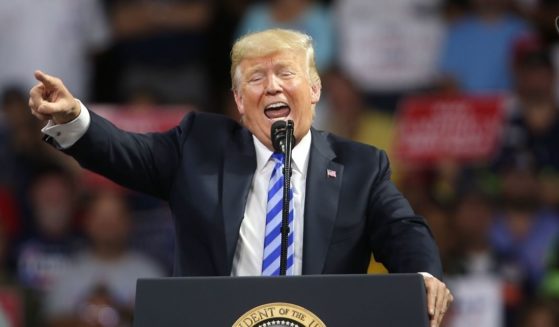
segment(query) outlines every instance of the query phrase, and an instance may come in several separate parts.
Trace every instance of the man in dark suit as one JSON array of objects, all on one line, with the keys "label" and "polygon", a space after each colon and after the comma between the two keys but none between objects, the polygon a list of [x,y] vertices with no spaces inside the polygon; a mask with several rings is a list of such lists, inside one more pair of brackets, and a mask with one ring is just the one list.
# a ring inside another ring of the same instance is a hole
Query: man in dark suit
[{"label": "man in dark suit", "polygon": [[165,133],[135,134],[122,131],[87,109],[72,96],[60,80],[38,71],[34,74],[39,82],[30,92],[30,106],[34,115],[49,122],[43,130],[46,140],[72,156],[84,167],[100,173],[127,187],[168,200],[175,219],[177,240],[175,276],[219,275],[277,275],[279,259],[274,257],[279,245],[269,238],[268,224],[273,225],[274,217],[269,206],[277,197],[272,192],[276,169],[270,132],[271,124],[276,120],[293,119],[296,145],[293,150],[292,200],[293,220],[290,225],[288,274],[332,274],[365,273],[371,253],[392,272],[418,272],[424,275],[432,324],[437,327],[453,297],[441,280],[442,271],[437,249],[430,230],[422,218],[415,215],[407,202],[391,182],[388,160],[385,153],[375,148],[350,141],[311,128],[315,106],[320,97],[320,79],[316,70],[311,39],[306,35],[288,30],[269,30],[244,36],[233,46],[231,75],[235,100],[242,117],[242,125],[221,116],[199,113],[188,114],[177,127]]}]

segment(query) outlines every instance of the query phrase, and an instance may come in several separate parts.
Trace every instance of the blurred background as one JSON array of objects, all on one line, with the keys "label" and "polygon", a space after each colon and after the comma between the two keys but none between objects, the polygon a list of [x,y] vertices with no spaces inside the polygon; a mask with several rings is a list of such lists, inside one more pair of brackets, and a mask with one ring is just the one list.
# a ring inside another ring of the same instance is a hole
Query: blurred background
[{"label": "blurred background", "polygon": [[[230,91],[229,52],[234,40],[245,33],[275,27],[298,29],[313,36],[318,67],[322,77],[323,95],[316,111],[315,127],[387,150],[391,160],[394,180],[417,212],[428,220],[439,246],[448,284],[455,294],[455,302],[445,320],[444,326],[497,326],[546,327],[559,326],[559,36],[552,25],[559,14],[559,2],[555,0],[185,0],[0,0],[0,255],[0,326],[89,326],[116,327],[131,326],[136,278],[171,276],[174,246],[173,222],[165,203],[121,188],[79,168],[75,162],[41,142],[41,124],[30,115],[27,102],[29,88],[34,84],[33,71],[39,69],[62,78],[73,94],[93,109],[127,130],[156,131],[173,127],[188,110],[215,112],[239,119]],[[386,273],[384,267],[372,260],[370,273]]]}]

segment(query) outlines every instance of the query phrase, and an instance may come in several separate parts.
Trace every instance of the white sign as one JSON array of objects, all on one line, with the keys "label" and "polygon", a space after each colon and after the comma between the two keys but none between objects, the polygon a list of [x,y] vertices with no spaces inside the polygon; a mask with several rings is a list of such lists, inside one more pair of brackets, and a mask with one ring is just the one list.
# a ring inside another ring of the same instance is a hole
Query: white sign
[{"label": "white sign", "polygon": [[504,306],[502,295],[503,293],[503,283],[496,277],[484,275],[485,276],[473,276],[445,278],[446,282],[454,296],[454,300],[450,314],[444,327],[469,327],[473,326],[480,327],[496,327],[503,326],[504,322],[503,312]]}]

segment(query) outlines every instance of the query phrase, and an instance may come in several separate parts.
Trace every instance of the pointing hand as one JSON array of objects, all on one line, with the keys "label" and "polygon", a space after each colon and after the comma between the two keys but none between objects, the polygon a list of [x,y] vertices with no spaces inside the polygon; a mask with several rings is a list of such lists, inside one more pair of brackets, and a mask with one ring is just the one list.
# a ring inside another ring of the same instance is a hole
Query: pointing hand
[{"label": "pointing hand", "polygon": [[62,124],[70,122],[79,116],[80,112],[80,104],[71,94],[60,79],[46,74],[37,70],[34,74],[39,83],[34,86],[30,92],[29,106],[33,115],[42,120],[51,120],[56,124]]}]

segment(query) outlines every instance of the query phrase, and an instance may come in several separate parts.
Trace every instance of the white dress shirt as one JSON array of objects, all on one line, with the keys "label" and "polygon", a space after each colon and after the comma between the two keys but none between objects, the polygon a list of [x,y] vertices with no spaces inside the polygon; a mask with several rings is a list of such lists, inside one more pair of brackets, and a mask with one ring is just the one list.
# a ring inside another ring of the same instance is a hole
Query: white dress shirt
[{"label": "white dress shirt", "polygon": [[[232,268],[231,276],[257,276],[261,274],[263,255],[267,205],[267,196],[270,177],[275,163],[270,159],[273,152],[264,146],[254,135],[253,140],[256,152],[257,166],[248,195],[244,217],[241,226]],[[292,175],[291,182],[294,198],[294,275],[302,275],[303,234],[304,222],[304,209],[306,180],[311,142],[311,132],[309,131],[293,149],[292,156]],[[58,146],[63,149],[71,146],[84,135],[90,125],[90,115],[86,107],[80,101],[81,109],[80,115],[72,121],[66,124],[56,125],[50,122],[42,129],[43,133],[54,138]]]},{"label": "white dress shirt", "polygon": [[[257,138],[253,136],[257,160],[257,166],[249,192],[245,210],[245,214],[241,226],[232,269],[232,276],[254,276],[261,275],[262,267],[267,206],[267,198],[269,182],[275,163],[270,159],[273,152],[264,146]],[[309,131],[293,149],[292,156],[292,171],[291,186],[293,190],[294,200],[294,275],[302,275],[303,234],[304,222],[304,209],[306,180],[311,142],[311,132]]]}]

